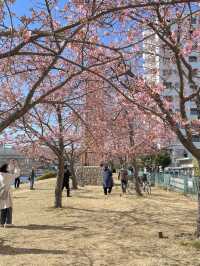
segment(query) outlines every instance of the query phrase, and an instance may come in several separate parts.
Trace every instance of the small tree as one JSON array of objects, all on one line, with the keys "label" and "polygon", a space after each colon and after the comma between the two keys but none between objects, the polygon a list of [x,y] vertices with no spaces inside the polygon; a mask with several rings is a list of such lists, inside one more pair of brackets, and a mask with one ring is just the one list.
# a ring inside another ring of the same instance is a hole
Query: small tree
[{"label": "small tree", "polygon": [[162,152],[158,153],[155,157],[155,165],[160,166],[162,166],[163,170],[165,170],[163,169],[171,164],[171,158],[169,154],[170,153],[165,152]]},{"label": "small tree", "polygon": [[156,166],[162,166],[163,169],[171,164],[171,159],[170,154],[165,151],[159,151],[158,149],[158,152],[150,155],[141,157],[141,159],[143,163],[143,165],[149,168],[149,169],[153,169]]},{"label": "small tree", "polygon": [[[57,160],[58,164],[58,169],[57,180],[55,190],[55,202],[54,206],[57,208],[62,208],[62,187],[64,175],[64,165],[67,160],[72,170],[74,169],[74,155],[69,156],[69,151],[73,146],[72,154],[80,147],[79,143],[81,138],[79,128],[79,123],[77,118],[75,118],[74,114],[70,111],[68,107],[63,106],[60,104],[53,103],[49,104],[38,105],[38,107],[33,109],[32,112],[27,114],[21,122],[21,124],[17,123],[18,132],[17,143],[20,148],[27,144],[27,142],[31,142],[32,145],[27,147],[30,148],[29,152],[31,152],[32,148],[36,149],[39,154],[36,155],[39,156],[41,150],[42,152],[41,156],[45,157],[44,150],[47,154],[45,155],[48,156],[49,150],[53,157],[54,161]],[[72,172],[73,176],[73,183],[76,187],[77,184],[75,178],[74,172]],[[46,148],[41,149],[41,146]]]}]

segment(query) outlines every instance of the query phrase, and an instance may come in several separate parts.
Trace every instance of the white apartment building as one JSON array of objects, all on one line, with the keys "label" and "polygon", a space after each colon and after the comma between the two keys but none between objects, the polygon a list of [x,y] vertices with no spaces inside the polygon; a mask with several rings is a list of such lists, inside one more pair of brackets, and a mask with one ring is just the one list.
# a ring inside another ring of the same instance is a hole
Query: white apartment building
[{"label": "white apartment building", "polygon": [[[143,46],[144,51],[143,56],[144,63],[143,63],[145,75],[145,79],[151,82],[156,84],[160,83],[164,84],[165,88],[163,94],[164,97],[168,97],[168,101],[170,101],[172,105],[172,112],[179,112],[180,110],[178,96],[179,80],[178,71],[176,65],[172,61],[168,59],[170,56],[169,50],[166,47],[158,37],[157,35],[153,35],[153,33],[150,29],[143,32],[144,37],[148,36],[152,34],[152,36],[144,41]],[[181,158],[188,158],[188,163],[189,161],[191,165],[191,160],[192,156],[183,146],[177,139],[170,148],[171,152],[173,164],[177,165]],[[196,74],[199,76],[199,85],[200,83],[200,53],[197,52],[195,44],[194,45],[192,53],[187,56],[187,60]],[[195,102],[191,101],[187,103],[186,108],[189,119],[195,119],[199,118]],[[193,29],[200,27],[200,16],[195,16],[191,18],[191,24]],[[200,147],[200,136],[195,135],[193,139],[195,145]],[[192,89],[191,85],[186,81],[186,93],[191,93]]]}]

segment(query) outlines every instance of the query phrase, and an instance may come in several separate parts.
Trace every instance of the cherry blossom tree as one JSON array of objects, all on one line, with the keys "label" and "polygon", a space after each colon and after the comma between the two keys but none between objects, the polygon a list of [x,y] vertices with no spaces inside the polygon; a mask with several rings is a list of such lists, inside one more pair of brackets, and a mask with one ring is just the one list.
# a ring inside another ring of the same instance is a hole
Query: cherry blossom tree
[{"label": "cherry blossom tree", "polygon": [[98,39],[98,29],[105,26],[99,26],[94,20],[104,15],[99,13],[94,19],[92,12],[87,13],[74,1],[64,3],[61,8],[57,8],[58,1],[41,1],[42,9],[31,7],[30,14],[19,17],[13,11],[13,3],[16,1],[7,1],[0,2],[0,8],[1,14],[0,18],[1,22],[0,28],[1,46],[0,54],[1,62],[1,73],[0,80],[2,89],[0,93],[1,106],[0,107],[0,132],[1,132],[48,96],[56,91],[61,91],[63,87],[76,79],[93,67],[98,71],[98,67],[116,60],[115,56],[108,57],[102,53],[102,47],[97,45]]},{"label": "cherry blossom tree", "polygon": [[[128,50],[122,52],[125,60],[121,62],[121,68],[112,69],[114,78],[108,80],[111,86],[131,104],[136,106],[146,112],[150,112],[161,119],[176,135],[185,148],[197,159],[200,165],[200,151],[198,145],[194,142],[194,137],[199,136],[200,130],[199,124],[200,104],[200,87],[199,70],[194,68],[190,58],[199,57],[199,40],[200,36],[199,27],[199,5],[195,5],[195,1],[189,1],[186,3],[176,4],[168,6],[157,5],[149,7],[145,12],[138,10],[134,12],[130,10],[126,11],[126,16],[137,29],[143,45],[137,45],[137,53],[131,50],[132,44],[132,39],[136,35],[132,30],[127,37],[127,44]],[[162,65],[164,69],[171,70],[176,77],[179,83],[170,85],[166,83],[170,81],[170,73],[161,73]],[[200,190],[198,196],[197,236],[200,237]],[[192,102],[197,111],[197,118],[191,118],[189,113]],[[140,54],[144,57],[139,57],[137,67],[135,67],[136,55]],[[196,26],[192,22],[197,21]]]},{"label": "cherry blossom tree", "polygon": [[[188,0],[158,1],[125,1],[76,1],[40,0],[35,5],[30,3],[30,7],[26,14],[21,16],[14,12],[15,6],[18,2],[13,0],[5,0],[0,2],[0,36],[1,40],[0,55],[0,67],[1,71],[0,80],[2,89],[0,93],[1,104],[0,109],[0,132],[1,132],[22,116],[47,96],[60,89],[69,82],[78,77],[82,73],[88,72],[101,77],[105,72],[100,75],[99,66],[104,66],[106,70],[106,65],[117,60],[121,57],[121,51],[127,50],[125,34],[137,36],[138,28],[131,25],[127,27],[127,19],[132,13],[140,11],[144,13],[150,8],[155,8],[159,6],[166,7],[180,3],[188,3],[192,2]],[[124,39],[119,46],[113,45],[119,42],[117,35],[121,35]]]},{"label": "cherry blossom tree", "polygon": [[[193,141],[193,134],[199,134],[199,119],[191,121],[188,115],[188,104],[192,99],[196,104],[199,114],[200,108],[198,74],[187,60],[187,56],[192,53],[193,47],[199,54],[199,28],[192,28],[192,18],[199,15],[199,1],[182,0],[154,1],[147,0],[139,1],[135,0],[99,1],[63,1],[51,0],[39,1],[41,9],[33,6],[29,15],[19,16],[13,12],[13,0],[1,1],[0,8],[0,67],[1,71],[0,80],[1,84],[0,99],[0,133],[24,115],[38,104],[43,102],[56,92],[62,95],[77,82],[85,82],[92,77],[96,84],[103,83],[108,89],[113,88],[118,94],[122,96],[131,104],[160,118],[178,137],[180,141],[200,163],[200,151]],[[158,82],[154,77],[159,70],[156,64],[162,60],[166,60],[173,63],[176,69],[176,74],[179,78],[179,85],[174,89],[179,105],[179,112],[175,109],[169,97],[163,94],[165,88],[163,82]],[[156,56],[156,60],[148,69],[144,69],[144,55]],[[200,236],[200,190],[198,196],[199,209],[197,235]],[[82,97],[86,92],[81,89],[76,97]],[[149,40],[151,46],[146,47],[142,44]],[[159,53],[161,47],[166,50],[166,54]],[[187,86],[188,82],[192,87],[192,91],[188,91]],[[151,42],[153,36],[156,40],[155,44]]]},{"label": "cherry blossom tree", "polygon": [[[72,163],[71,167],[73,171],[75,154],[76,150],[80,150],[81,134],[79,127],[79,121],[72,111],[66,106],[56,103],[52,104],[41,104],[36,107],[30,112],[25,115],[21,121],[20,119],[16,125],[14,136],[14,142],[17,147],[24,151],[28,152],[30,156],[50,160],[58,163],[58,169],[57,180],[55,190],[55,207],[58,208],[62,207],[62,187],[64,175],[64,163]],[[76,187],[77,185],[75,176],[73,176],[73,182]]]},{"label": "cherry blossom tree", "polygon": [[[112,99],[109,95],[104,95],[104,104],[102,108],[95,113],[96,119],[96,124],[91,126],[95,135],[96,139],[100,140],[99,144],[96,148],[96,153],[100,154],[102,160],[109,161],[110,159],[117,158],[125,159],[128,163],[134,167],[134,172],[136,188],[137,195],[142,195],[140,188],[138,172],[139,172],[138,159],[142,156],[159,152],[161,147],[168,147],[174,138],[173,134],[169,130],[163,123],[161,119],[149,112],[145,112],[120,96],[115,95]],[[93,128],[96,127],[96,130]]]}]

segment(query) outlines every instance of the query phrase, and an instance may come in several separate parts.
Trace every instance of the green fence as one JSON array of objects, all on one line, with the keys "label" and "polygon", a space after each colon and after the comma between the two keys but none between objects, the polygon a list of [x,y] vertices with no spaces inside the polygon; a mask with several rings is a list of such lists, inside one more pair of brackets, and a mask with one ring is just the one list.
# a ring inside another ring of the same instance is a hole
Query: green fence
[{"label": "green fence", "polygon": [[198,181],[199,177],[192,177],[181,175],[183,176],[176,176],[176,177],[169,174],[161,173],[154,173],[156,174],[152,174],[152,183],[153,183],[157,186],[163,187],[164,188],[173,190],[184,193],[185,194],[197,194],[199,188],[198,183]]}]

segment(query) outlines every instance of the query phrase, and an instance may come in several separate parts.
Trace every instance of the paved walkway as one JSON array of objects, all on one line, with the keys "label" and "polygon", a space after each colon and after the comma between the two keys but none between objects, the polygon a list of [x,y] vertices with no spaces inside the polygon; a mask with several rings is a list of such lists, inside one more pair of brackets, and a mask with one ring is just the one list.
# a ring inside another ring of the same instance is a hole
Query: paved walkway
[{"label": "paved walkway", "polygon": [[[26,187],[14,192],[14,218],[15,228],[0,229],[0,266],[36,265],[79,266],[105,266],[109,265],[130,266],[155,266],[160,265],[195,266],[200,265],[200,251],[190,245],[183,245],[185,240],[190,243],[189,239],[195,227],[196,202],[179,194],[153,189],[151,196],[140,199],[133,195],[121,197],[119,187],[114,188],[113,193],[109,198],[105,198],[100,187],[87,187],[74,192],[72,198],[63,198],[64,208],[57,210],[53,209],[55,179],[37,182],[35,190],[30,191]],[[158,231],[163,232],[167,239],[158,239]]]}]

